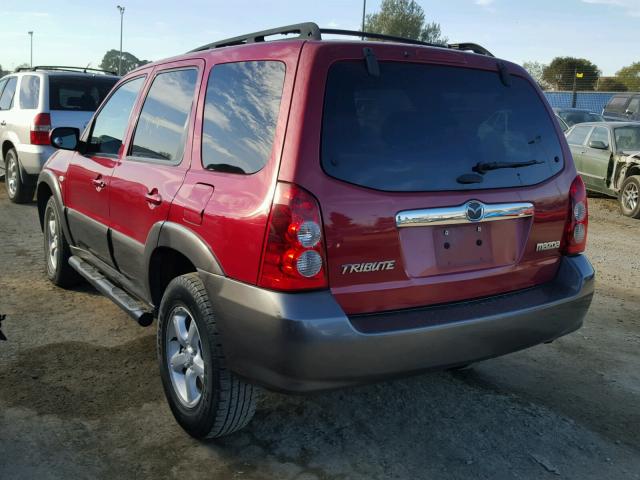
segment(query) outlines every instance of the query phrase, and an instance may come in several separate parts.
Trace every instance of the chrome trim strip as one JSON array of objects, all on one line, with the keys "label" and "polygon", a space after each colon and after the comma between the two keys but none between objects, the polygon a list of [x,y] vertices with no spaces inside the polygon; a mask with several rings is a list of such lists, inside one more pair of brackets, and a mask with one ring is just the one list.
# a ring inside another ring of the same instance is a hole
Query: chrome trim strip
[{"label": "chrome trim strip", "polygon": [[475,221],[468,219],[467,214],[467,209],[469,202],[458,206],[425,209],[409,210],[402,211],[396,214],[396,225],[398,228],[461,224],[478,223],[519,218],[530,217],[534,215],[534,207],[532,203],[527,202],[492,204],[482,204],[484,207],[484,215],[482,219]]}]

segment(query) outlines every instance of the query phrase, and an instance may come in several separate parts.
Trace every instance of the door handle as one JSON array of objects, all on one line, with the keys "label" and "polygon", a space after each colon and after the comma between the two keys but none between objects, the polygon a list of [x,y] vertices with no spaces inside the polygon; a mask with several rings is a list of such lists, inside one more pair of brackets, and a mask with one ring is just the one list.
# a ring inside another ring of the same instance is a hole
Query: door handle
[{"label": "door handle", "polygon": [[102,180],[102,175],[98,175],[95,179],[91,180],[91,182],[93,185],[98,191],[103,189],[106,187],[106,183]]},{"label": "door handle", "polygon": [[145,197],[146,201],[150,204],[156,206],[160,205],[162,202],[162,198],[160,194],[158,192],[156,188],[155,188],[145,195]]}]

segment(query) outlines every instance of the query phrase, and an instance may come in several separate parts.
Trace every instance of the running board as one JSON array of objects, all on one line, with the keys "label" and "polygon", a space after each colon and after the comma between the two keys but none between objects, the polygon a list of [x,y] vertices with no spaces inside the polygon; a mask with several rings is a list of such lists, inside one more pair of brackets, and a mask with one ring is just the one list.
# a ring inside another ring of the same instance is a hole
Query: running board
[{"label": "running board", "polygon": [[110,299],[127,313],[142,326],[149,326],[153,321],[154,315],[143,303],[135,299],[123,290],[115,285],[108,279],[96,268],[76,255],[69,258],[69,265],[97,289],[101,293],[105,296]]}]

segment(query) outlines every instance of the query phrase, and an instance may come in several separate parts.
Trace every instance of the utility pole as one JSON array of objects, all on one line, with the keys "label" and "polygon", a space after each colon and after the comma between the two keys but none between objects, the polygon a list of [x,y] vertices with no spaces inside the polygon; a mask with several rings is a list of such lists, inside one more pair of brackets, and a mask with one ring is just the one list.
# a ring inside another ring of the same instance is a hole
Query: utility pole
[{"label": "utility pole", "polygon": [[125,9],[126,8],[119,5],[117,7],[120,13],[121,20],[120,24],[120,49],[118,65],[118,75],[122,75],[121,71],[122,59],[122,55],[123,51],[122,47],[123,41],[123,17]]},{"label": "utility pole", "polygon": [[33,67],[33,31],[28,31],[28,33],[30,37],[30,67]]},{"label": "utility pole", "polygon": [[[363,0],[362,20],[362,22],[361,31],[364,32],[365,30],[365,25],[366,7],[366,0]],[[364,34],[362,37],[362,40],[364,40]]]},{"label": "utility pole", "polygon": [[573,81],[573,85],[572,104],[572,108],[576,108],[577,98],[577,64],[574,68]]}]

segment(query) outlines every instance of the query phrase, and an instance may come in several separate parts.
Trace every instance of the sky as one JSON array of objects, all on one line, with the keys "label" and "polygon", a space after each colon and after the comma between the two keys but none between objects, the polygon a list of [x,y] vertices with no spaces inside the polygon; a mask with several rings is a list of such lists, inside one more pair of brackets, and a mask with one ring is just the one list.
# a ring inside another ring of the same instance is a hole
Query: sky
[{"label": "sky", "polygon": [[[6,70],[29,61],[29,31],[33,31],[34,65],[98,66],[106,50],[119,48],[120,16],[117,5],[125,6],[123,48],[141,59],[156,60],[180,54],[201,45],[220,39],[258,30],[312,20],[321,26],[348,29],[360,29],[363,0],[232,0],[154,0],[90,0],[1,0],[0,5],[0,64]],[[605,76],[612,75],[622,67],[640,60],[638,29],[640,18],[640,0],[416,0],[424,8],[428,20],[440,23],[443,33],[452,42],[473,42],[481,44],[499,57],[519,63],[533,61],[548,63],[556,56],[573,56],[587,58],[598,66]],[[367,10],[370,14],[378,9],[381,0],[367,0]]]}]

